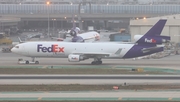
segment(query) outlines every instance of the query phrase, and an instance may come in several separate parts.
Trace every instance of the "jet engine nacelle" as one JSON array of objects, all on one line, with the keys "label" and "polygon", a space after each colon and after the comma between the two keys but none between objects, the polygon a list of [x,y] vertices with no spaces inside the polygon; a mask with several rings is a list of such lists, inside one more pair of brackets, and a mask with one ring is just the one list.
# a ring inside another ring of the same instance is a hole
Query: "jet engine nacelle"
[{"label": "jet engine nacelle", "polygon": [[144,35],[134,35],[134,40],[137,41]]},{"label": "jet engine nacelle", "polygon": [[72,28],[70,32],[70,35],[73,36],[77,36],[80,32],[80,28],[76,27],[77,28]]},{"label": "jet engine nacelle", "polygon": [[80,55],[70,54],[68,57],[68,61],[71,62],[79,62],[86,59],[89,59],[87,58],[82,55]]},{"label": "jet engine nacelle", "polygon": [[75,36],[77,36],[77,34],[75,30],[71,30],[70,33],[70,35],[74,37]]},{"label": "jet engine nacelle", "polygon": [[170,41],[170,37],[168,36],[147,36],[139,35],[135,35],[134,38],[136,43],[142,43],[155,44],[159,44],[166,43]]}]

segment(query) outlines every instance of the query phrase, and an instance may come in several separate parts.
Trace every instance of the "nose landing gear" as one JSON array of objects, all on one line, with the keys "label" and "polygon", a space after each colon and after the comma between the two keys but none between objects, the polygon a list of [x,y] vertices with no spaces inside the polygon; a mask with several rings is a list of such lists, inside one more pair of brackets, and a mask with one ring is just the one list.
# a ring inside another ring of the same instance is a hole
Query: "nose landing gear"
[{"label": "nose landing gear", "polygon": [[39,61],[35,61],[35,56],[34,58],[33,56],[32,61],[20,59],[18,59],[18,64],[39,64]]}]

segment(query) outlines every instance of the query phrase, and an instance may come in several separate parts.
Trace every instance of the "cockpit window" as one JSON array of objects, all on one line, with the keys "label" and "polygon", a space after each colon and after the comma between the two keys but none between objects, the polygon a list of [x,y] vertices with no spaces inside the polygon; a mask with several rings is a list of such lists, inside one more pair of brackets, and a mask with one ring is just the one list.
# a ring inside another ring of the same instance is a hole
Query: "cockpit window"
[{"label": "cockpit window", "polygon": [[15,48],[19,48],[19,46],[15,46]]}]

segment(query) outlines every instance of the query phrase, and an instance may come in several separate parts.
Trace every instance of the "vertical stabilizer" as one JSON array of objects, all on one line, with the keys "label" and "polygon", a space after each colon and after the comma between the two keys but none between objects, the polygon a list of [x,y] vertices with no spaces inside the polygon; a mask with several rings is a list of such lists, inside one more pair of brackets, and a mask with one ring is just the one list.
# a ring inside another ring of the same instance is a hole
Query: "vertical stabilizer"
[{"label": "vertical stabilizer", "polygon": [[169,42],[170,38],[169,36],[161,36],[162,31],[165,25],[167,20],[165,19],[160,19],[146,34],[142,35],[137,35],[134,37],[136,41],[136,43],[143,44],[160,44],[164,43]]},{"label": "vertical stabilizer", "polygon": [[166,23],[167,19],[160,19],[148,32],[143,36],[155,36],[156,34],[156,36],[161,34],[164,27]]}]

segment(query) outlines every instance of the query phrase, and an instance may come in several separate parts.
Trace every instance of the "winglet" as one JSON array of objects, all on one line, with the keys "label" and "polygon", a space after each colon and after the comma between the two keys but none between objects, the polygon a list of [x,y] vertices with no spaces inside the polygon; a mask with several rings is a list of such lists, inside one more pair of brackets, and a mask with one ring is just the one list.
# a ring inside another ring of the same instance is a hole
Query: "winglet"
[{"label": "winglet", "polygon": [[19,43],[23,43],[23,41],[19,38],[21,37],[18,37],[19,41]]}]

